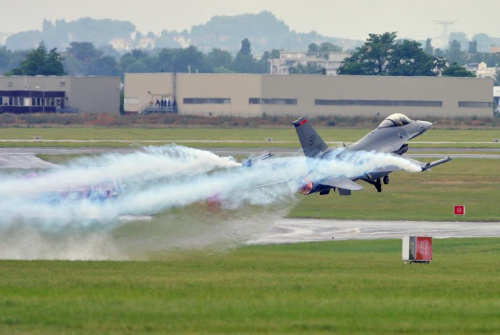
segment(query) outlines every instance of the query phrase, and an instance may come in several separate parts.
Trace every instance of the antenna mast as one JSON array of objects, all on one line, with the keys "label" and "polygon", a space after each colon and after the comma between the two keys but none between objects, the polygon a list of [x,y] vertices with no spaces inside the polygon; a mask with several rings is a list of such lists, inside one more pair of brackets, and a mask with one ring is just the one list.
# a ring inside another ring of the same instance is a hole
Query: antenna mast
[{"label": "antenna mast", "polygon": [[443,26],[443,33],[442,38],[443,44],[442,48],[445,49],[449,46],[449,45],[448,26],[453,25],[453,24],[458,21],[450,21],[438,20],[434,20],[435,23]]}]

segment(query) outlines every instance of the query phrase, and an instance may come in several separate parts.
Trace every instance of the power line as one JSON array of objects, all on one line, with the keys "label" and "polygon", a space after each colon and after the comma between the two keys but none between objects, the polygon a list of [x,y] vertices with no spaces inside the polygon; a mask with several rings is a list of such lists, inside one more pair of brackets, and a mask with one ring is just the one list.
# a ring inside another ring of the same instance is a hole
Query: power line
[{"label": "power line", "polygon": [[434,21],[435,23],[443,26],[443,37],[442,35],[443,43],[442,48],[444,49],[448,47],[449,41],[448,30],[448,26],[453,25],[456,21],[435,20]]}]

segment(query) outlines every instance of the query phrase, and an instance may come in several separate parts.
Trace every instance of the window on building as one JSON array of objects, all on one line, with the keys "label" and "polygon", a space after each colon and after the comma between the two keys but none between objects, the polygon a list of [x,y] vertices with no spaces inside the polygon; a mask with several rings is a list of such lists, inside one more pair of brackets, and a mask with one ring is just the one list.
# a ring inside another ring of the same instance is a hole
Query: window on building
[{"label": "window on building", "polygon": [[63,81],[60,82],[60,87],[62,88],[66,87],[66,83]]},{"label": "window on building", "polygon": [[7,87],[10,87],[8,88],[13,87],[13,82],[8,82]]},{"label": "window on building", "polygon": [[418,107],[442,107],[443,103],[442,101],[436,101],[414,100],[359,100],[337,99],[315,99],[315,105],[326,106],[388,106],[386,107],[393,106]]},{"label": "window on building", "polygon": [[270,105],[268,104],[277,105],[297,105],[297,99],[283,98],[249,98],[249,104],[263,104]]},{"label": "window on building", "polygon": [[491,102],[484,102],[466,101],[459,101],[458,104],[459,107],[474,108],[491,108],[493,107],[493,103]]},{"label": "window on building", "polygon": [[231,99],[229,98],[184,98],[183,101],[184,104],[229,104],[231,103]]}]

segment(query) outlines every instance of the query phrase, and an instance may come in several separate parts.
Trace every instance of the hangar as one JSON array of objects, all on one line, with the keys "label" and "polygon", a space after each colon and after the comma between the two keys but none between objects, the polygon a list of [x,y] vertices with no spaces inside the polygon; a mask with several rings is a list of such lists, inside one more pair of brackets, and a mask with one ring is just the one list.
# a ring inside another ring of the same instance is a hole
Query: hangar
[{"label": "hangar", "polygon": [[[127,114],[158,112],[166,111],[189,115],[254,117],[275,115],[295,117],[302,116],[367,116],[388,115],[398,111],[412,118],[473,116],[482,117],[489,117],[493,115],[493,80],[484,78],[422,77],[358,76],[291,75],[229,74],[168,73],[126,73],[124,83],[124,109]],[[163,107],[162,101],[169,101],[171,108]]]},{"label": "hangar", "polygon": [[119,77],[85,77],[63,76],[0,76],[0,113],[49,113],[60,112],[105,113],[118,114],[120,110],[120,87],[121,83]]}]

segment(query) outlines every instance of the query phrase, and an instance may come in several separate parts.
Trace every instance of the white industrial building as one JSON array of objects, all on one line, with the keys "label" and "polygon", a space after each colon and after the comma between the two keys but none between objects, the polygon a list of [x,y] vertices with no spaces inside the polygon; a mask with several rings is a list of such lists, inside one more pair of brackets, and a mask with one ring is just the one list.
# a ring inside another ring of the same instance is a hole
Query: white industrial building
[{"label": "white industrial building", "polygon": [[188,115],[256,117],[264,115],[271,116],[275,115],[295,117],[300,116],[384,116],[397,112],[405,114],[412,118],[469,116],[488,117],[493,115],[493,80],[488,78],[420,77],[360,76],[288,75],[155,73],[126,73],[124,83],[125,89],[124,109],[127,114],[144,113],[155,109],[159,101],[168,100],[174,107],[170,111]]}]

